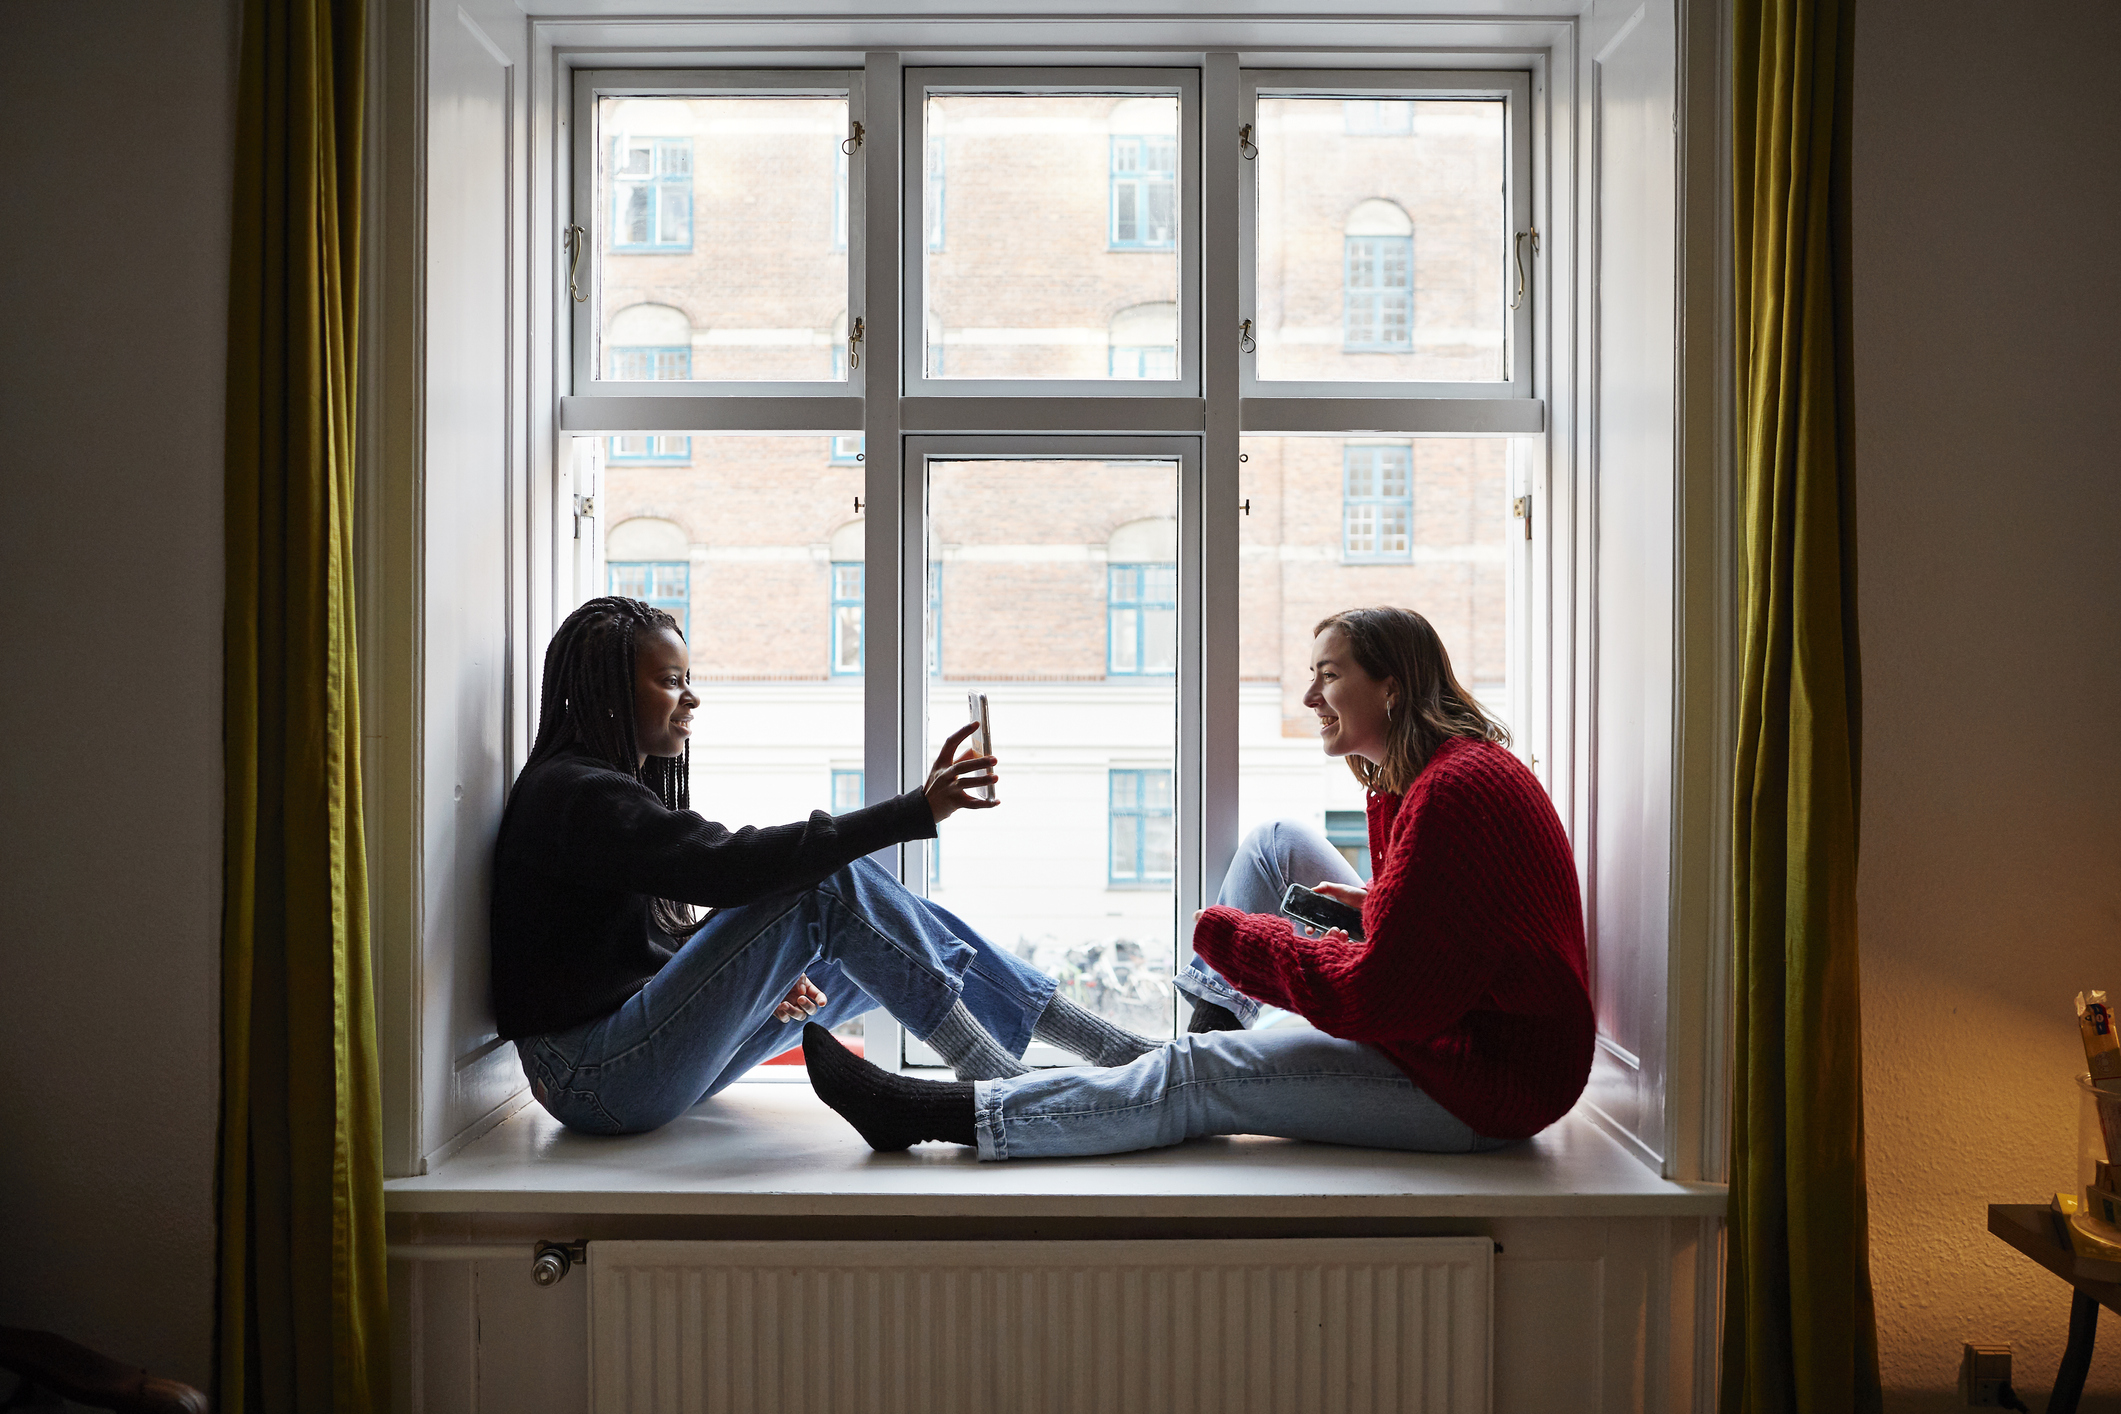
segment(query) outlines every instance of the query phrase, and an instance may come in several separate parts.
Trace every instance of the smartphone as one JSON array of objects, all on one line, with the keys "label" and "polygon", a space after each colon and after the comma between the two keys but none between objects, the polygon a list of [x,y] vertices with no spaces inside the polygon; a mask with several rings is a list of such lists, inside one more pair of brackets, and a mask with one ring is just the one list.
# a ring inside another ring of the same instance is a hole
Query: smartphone
[{"label": "smartphone", "polygon": [[1284,894],[1280,909],[1282,914],[1321,932],[1336,928],[1345,932],[1351,940],[1361,940],[1363,936],[1363,922],[1360,910],[1341,903],[1300,884],[1290,884]]},{"label": "smartphone", "polygon": [[[984,756],[994,755],[987,694],[968,691],[967,698],[969,718],[978,725],[969,742],[973,755]],[[995,785],[989,784],[974,788],[982,799],[995,800]]]}]

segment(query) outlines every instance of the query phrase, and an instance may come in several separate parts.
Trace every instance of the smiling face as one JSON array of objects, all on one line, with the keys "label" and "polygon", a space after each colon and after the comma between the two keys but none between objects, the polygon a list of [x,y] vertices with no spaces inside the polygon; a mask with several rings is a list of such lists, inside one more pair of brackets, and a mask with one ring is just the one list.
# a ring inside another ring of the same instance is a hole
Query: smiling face
[{"label": "smiling face", "polygon": [[670,628],[656,628],[636,635],[634,696],[636,742],[643,762],[650,756],[671,758],[681,755],[689,738],[692,715],[699,702],[689,687],[689,655],[683,639]]},{"label": "smiling face", "polygon": [[1329,757],[1359,756],[1380,763],[1385,757],[1389,716],[1388,704],[1397,696],[1396,685],[1389,679],[1374,679],[1356,660],[1341,629],[1329,627],[1315,639],[1311,652],[1312,680],[1302,701],[1320,717],[1322,747]]}]

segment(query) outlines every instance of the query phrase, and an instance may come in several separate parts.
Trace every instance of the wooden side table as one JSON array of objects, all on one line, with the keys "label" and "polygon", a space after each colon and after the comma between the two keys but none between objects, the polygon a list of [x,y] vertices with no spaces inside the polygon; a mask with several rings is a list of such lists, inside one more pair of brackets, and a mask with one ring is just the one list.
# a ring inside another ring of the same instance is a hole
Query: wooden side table
[{"label": "wooden side table", "polygon": [[2065,1281],[2073,1288],[2068,1341],[2047,1408],[2047,1414],[2075,1414],[2093,1353],[2099,1311],[2102,1306],[2121,1315],[2121,1283],[2079,1275],[2079,1262],[2061,1226],[2063,1219],[2045,1204],[1992,1204],[1988,1210],[1988,1231]]}]

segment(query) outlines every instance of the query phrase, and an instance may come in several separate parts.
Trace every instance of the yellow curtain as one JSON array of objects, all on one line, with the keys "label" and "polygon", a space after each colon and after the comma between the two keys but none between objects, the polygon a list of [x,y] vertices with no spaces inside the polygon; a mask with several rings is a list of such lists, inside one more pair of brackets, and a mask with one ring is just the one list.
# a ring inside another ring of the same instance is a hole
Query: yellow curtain
[{"label": "yellow curtain", "polygon": [[223,1083],[219,1187],[218,1408],[227,1411],[367,1411],[387,1403],[388,1365],[378,1077],[370,979],[360,783],[351,532],[364,13],[361,0],[247,0],[240,49],[228,356]]},{"label": "yellow curtain", "polygon": [[1877,1410],[1881,1403],[1868,1258],[1856,917],[1860,701],[1856,615],[1849,299],[1848,180],[1853,0],[1736,0],[1733,8],[1735,289],[1747,579],[1734,835],[1736,1013],[1732,1172],[1722,1404],[1724,1414]]}]

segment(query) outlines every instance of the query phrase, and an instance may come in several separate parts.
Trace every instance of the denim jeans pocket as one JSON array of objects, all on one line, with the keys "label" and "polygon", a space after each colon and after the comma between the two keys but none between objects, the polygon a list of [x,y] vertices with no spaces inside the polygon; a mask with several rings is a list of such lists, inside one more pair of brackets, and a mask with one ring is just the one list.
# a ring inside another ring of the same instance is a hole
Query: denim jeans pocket
[{"label": "denim jeans pocket", "polygon": [[604,1108],[580,1067],[570,1066],[549,1042],[540,1037],[522,1050],[525,1069],[537,1102],[567,1129],[596,1135],[615,1135],[625,1132],[625,1127]]}]

